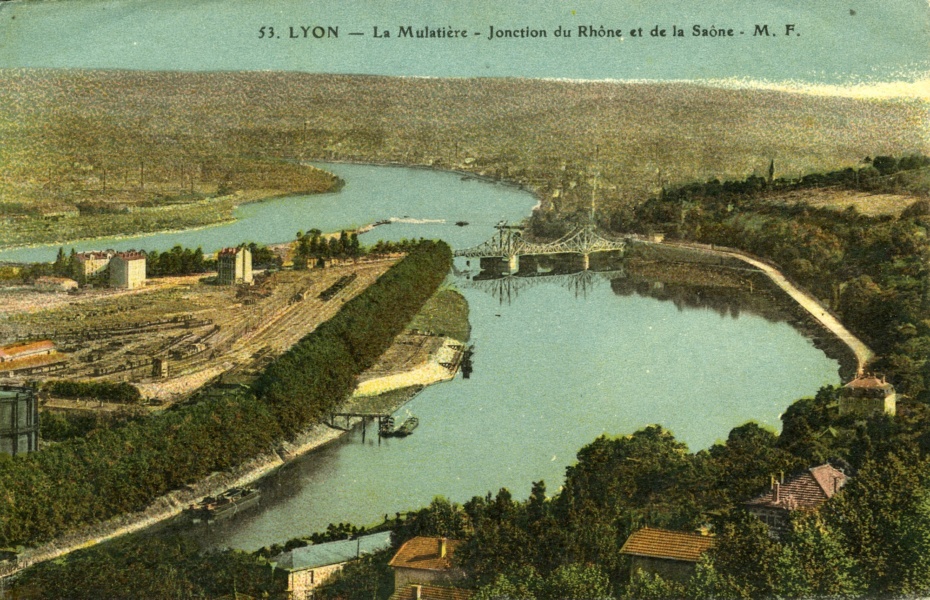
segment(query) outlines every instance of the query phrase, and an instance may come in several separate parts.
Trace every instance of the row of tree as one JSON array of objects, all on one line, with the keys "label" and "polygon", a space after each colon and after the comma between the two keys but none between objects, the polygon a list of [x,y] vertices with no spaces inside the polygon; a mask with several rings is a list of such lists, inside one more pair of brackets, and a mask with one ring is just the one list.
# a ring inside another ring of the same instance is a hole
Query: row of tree
[{"label": "row of tree", "polygon": [[364,250],[361,246],[356,232],[341,231],[339,236],[332,236],[324,237],[320,229],[311,229],[309,232],[297,232],[297,247],[295,251],[294,262],[295,268],[305,268],[310,264],[320,260],[335,258],[356,258],[364,254]]},{"label": "row of tree", "polygon": [[108,402],[128,404],[135,404],[141,402],[141,394],[135,386],[125,382],[87,381],[58,380],[46,382],[41,388],[51,395],[62,398],[91,399]]},{"label": "row of tree", "polygon": [[375,360],[447,275],[452,253],[444,243],[425,242],[385,273],[377,282],[343,306],[340,312],[271,364],[253,392],[213,393],[205,389],[192,404],[113,429],[97,429],[85,438],[76,438],[31,454],[14,457],[0,455],[0,547],[38,543],[85,524],[99,522],[113,516],[142,509],[158,496],[203,478],[211,472],[225,470],[272,449],[277,442],[322,419],[351,392],[355,377]]}]

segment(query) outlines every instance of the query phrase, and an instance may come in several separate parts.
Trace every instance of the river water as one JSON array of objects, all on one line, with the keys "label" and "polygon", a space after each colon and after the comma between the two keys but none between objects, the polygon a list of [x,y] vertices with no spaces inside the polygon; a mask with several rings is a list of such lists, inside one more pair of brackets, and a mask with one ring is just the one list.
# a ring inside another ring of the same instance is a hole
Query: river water
[{"label": "river water", "polygon": [[[438,494],[459,502],[507,486],[518,497],[527,497],[531,482],[542,479],[555,491],[579,448],[599,435],[626,434],[651,423],[660,423],[696,451],[726,437],[730,429],[751,419],[777,429],[780,414],[793,399],[814,393],[821,385],[839,382],[838,365],[785,322],[775,322],[748,311],[655,299],[662,294],[632,293],[620,274],[591,273],[483,283],[450,275],[450,280],[468,299],[475,355],[473,376],[429,387],[397,414],[415,413],[421,424],[410,438],[378,440],[372,425],[363,444],[359,430],[295,461],[260,484],[264,493],[260,507],[196,533],[207,545],[252,549],[323,529],[331,522],[372,523],[389,514],[425,506]],[[319,164],[347,181],[339,193],[281,199],[243,206],[235,212],[239,221],[199,230],[75,244],[76,248],[137,248],[164,250],[176,244],[202,247],[207,251],[249,240],[266,243],[288,241],[300,229],[318,228],[325,231],[394,219],[361,237],[369,245],[378,239],[442,238],[458,249],[478,244],[491,236],[499,220],[517,221],[530,213],[536,198],[513,187],[431,170],[344,164]],[[0,260],[53,260],[57,245],[1,252]],[[456,259],[459,270],[470,268],[463,259]]]},{"label": "river water", "polygon": [[[372,425],[363,444],[359,430],[295,461],[261,483],[263,495],[260,507],[196,533],[205,544],[251,550],[319,530],[336,521],[367,525],[393,513],[425,506],[438,494],[459,502],[507,486],[517,498],[527,496],[531,482],[544,478],[555,491],[580,447],[602,434],[625,434],[652,423],[660,423],[696,451],[725,438],[730,429],[751,419],[777,429],[780,414],[793,399],[814,393],[821,385],[839,382],[837,364],[785,322],[774,322],[744,310],[687,306],[632,292],[612,279],[622,275],[591,273],[584,275],[520,279],[503,295],[493,293],[502,284],[449,276],[468,300],[475,353],[473,376],[429,387],[397,414],[416,414],[421,424],[411,437],[378,441]],[[248,239],[270,242],[289,239],[296,230],[316,226],[326,230],[394,217],[400,220],[364,235],[366,242],[407,237],[443,237],[455,247],[468,247],[490,237],[498,220],[525,217],[535,203],[533,196],[514,188],[434,171],[358,165],[320,165],[348,181],[341,193],[310,198],[278,200],[241,208],[242,223],[193,233],[156,236],[125,242],[139,247],[165,249],[187,235],[207,249]],[[467,269],[465,261],[457,258],[457,267]]]},{"label": "river water", "polygon": [[[477,282],[466,276],[449,276],[468,300],[475,353],[473,375],[427,388],[396,415],[416,414],[421,424],[410,438],[378,440],[372,425],[364,443],[358,430],[293,462],[259,484],[263,493],[259,507],[195,533],[205,545],[253,549],[324,529],[330,523],[372,524],[388,514],[419,508],[439,494],[458,502],[508,486],[518,498],[527,496],[532,481],[543,479],[555,491],[578,450],[601,434],[624,435],[651,423],[660,423],[696,451],[726,437],[731,428],[750,420],[778,429],[779,415],[793,399],[814,393],[821,385],[839,382],[838,365],[785,322],[768,320],[734,303],[724,307],[704,302],[672,302],[628,283],[621,273],[588,274]],[[200,230],[76,244],[77,249],[109,247],[165,250],[176,244],[203,247],[206,252],[247,240],[269,243],[291,240],[297,230],[316,228],[326,231],[392,219],[361,237],[368,245],[379,239],[442,238],[458,249],[478,244],[491,236],[499,220],[517,221],[529,214],[536,198],[514,187],[431,170],[344,164],[319,164],[347,181],[339,193],[280,199],[241,207],[236,214],[240,221]],[[0,260],[53,260],[57,245],[1,252]],[[465,260],[457,258],[457,269],[470,269]]]}]

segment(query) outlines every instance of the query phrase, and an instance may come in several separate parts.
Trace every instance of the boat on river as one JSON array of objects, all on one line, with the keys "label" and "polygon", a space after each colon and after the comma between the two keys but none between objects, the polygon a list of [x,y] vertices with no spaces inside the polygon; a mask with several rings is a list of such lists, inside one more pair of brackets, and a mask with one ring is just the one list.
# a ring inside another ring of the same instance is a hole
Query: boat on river
[{"label": "boat on river", "polygon": [[216,497],[208,497],[199,503],[190,506],[185,512],[190,519],[192,523],[209,523],[229,517],[241,511],[258,503],[260,496],[260,490],[253,488],[232,488]]},{"label": "boat on river", "polygon": [[411,434],[418,425],[419,423],[418,418],[411,416],[404,420],[404,421],[398,428],[393,428],[393,419],[388,420],[386,426],[382,428],[380,433],[382,437],[405,437]]}]

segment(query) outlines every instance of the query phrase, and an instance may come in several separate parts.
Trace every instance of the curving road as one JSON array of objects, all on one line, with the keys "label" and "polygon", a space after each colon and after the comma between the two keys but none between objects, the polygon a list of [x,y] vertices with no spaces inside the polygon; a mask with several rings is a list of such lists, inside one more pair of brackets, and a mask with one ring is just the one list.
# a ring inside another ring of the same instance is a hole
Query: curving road
[{"label": "curving road", "polygon": [[793,284],[776,268],[764,262],[735,250],[730,249],[722,250],[699,244],[670,244],[704,251],[709,253],[736,258],[757,268],[764,273],[778,286],[787,293],[816,319],[852,350],[857,359],[857,372],[861,374],[867,365],[875,356],[874,352],[863,342],[853,334],[833,315],[824,308],[816,298],[798,288]]}]

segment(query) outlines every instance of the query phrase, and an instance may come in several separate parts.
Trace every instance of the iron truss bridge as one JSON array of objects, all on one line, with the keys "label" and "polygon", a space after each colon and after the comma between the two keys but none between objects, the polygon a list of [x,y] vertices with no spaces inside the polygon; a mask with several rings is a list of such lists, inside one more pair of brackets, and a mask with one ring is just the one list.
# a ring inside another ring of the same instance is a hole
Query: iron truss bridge
[{"label": "iron truss bridge", "polygon": [[569,253],[586,255],[598,252],[625,250],[626,242],[605,239],[596,233],[593,224],[576,230],[553,242],[547,243],[538,243],[526,241],[522,236],[522,228],[502,222],[495,227],[499,232],[480,245],[455,251],[454,256],[475,258],[486,257],[497,257],[506,258],[523,255],[565,254]]}]

